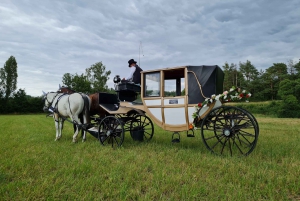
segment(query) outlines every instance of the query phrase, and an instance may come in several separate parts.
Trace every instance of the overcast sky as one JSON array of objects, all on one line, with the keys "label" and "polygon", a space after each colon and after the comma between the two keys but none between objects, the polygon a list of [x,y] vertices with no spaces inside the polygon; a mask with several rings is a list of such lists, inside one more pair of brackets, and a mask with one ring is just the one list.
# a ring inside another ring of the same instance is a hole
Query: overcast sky
[{"label": "overcast sky", "polygon": [[[113,87],[112,77],[117,74],[124,78],[128,73],[128,60],[132,58],[138,61],[140,55],[140,66],[144,70],[185,65],[217,65],[222,66],[225,62],[232,63],[244,62],[249,59],[257,69],[265,69],[278,62],[286,63],[290,59],[298,62],[300,58],[300,0],[294,0],[209,0],[190,0],[186,1],[172,0],[112,0],[106,1],[102,0],[0,0],[0,63],[1,68],[7,59],[12,55],[16,58],[18,65],[18,88],[24,89],[28,95],[37,96],[42,95],[42,91],[53,91],[58,89],[58,85],[62,83],[62,77],[64,73],[81,74],[94,63],[102,61],[106,68],[112,72],[108,86]],[[140,49],[140,40],[142,44],[144,57]]]}]

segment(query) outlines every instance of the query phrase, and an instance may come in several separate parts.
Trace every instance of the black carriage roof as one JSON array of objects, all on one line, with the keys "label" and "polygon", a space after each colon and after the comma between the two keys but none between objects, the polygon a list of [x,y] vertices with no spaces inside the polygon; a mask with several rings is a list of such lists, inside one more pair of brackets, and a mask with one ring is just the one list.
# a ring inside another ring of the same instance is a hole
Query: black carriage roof
[{"label": "black carriage roof", "polygon": [[[210,97],[214,94],[219,94],[223,92],[224,73],[220,67],[216,65],[212,66],[202,65],[204,66],[187,66],[188,76],[188,103],[191,104],[196,104],[205,100],[205,98]],[[200,83],[201,87],[200,89],[199,85]]]},{"label": "black carriage roof", "polygon": [[194,66],[190,65],[186,65],[184,66],[169,67],[165,68],[155,69],[142,71],[142,73],[154,72],[163,71],[174,70],[188,68],[188,69],[191,68],[195,69],[196,68],[210,67],[215,68],[221,68],[217,65],[204,65]]}]

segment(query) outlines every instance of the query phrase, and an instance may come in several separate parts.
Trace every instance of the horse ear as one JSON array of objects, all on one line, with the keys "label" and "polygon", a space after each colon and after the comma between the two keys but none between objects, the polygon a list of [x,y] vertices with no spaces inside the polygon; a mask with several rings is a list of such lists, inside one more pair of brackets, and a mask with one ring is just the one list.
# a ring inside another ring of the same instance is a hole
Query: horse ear
[{"label": "horse ear", "polygon": [[42,91],[45,96],[47,94],[43,91]]}]

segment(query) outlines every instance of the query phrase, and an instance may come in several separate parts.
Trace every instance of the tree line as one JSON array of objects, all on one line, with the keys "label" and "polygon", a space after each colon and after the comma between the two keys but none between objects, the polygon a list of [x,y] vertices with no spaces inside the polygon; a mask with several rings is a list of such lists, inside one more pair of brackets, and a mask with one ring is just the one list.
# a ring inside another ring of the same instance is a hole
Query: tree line
[{"label": "tree line", "polygon": [[[286,116],[300,117],[297,113],[300,112],[299,108],[300,94],[300,60],[297,62],[290,60],[286,63],[273,63],[273,65],[263,70],[259,70],[248,60],[245,62],[239,62],[238,64],[225,62],[222,68],[224,72],[224,82],[223,86],[224,90],[230,89],[233,86],[244,88],[251,92],[252,96],[251,101],[273,101],[280,100],[277,106],[276,110],[286,113],[280,116]],[[18,76],[17,67],[17,62],[14,56],[11,56],[5,63],[3,68],[0,68],[0,114],[13,113],[37,113],[42,112],[42,108],[44,104],[42,100],[43,96],[37,97],[33,97],[26,94],[25,89],[17,89],[17,80]],[[64,73],[62,77],[62,81],[63,85],[76,91],[88,94],[99,92],[99,91],[104,92],[115,93],[112,88],[109,89],[107,85],[111,71],[106,69],[106,67],[102,62],[98,62],[85,69],[85,73],[79,74]],[[293,115],[289,115],[292,110]]]},{"label": "tree line", "polygon": [[[11,56],[5,63],[3,68],[0,68],[0,114],[11,114],[15,113],[19,114],[34,113],[41,113],[44,105],[43,96],[34,97],[26,94],[25,89],[17,89],[17,81],[18,75],[17,68],[18,70],[17,62],[14,56]],[[109,89],[106,84],[112,71],[106,71],[106,67],[101,62],[97,62],[90,67],[85,70],[85,73],[77,74],[65,73],[62,77],[62,82],[65,86],[78,92],[82,92],[88,94],[94,93],[99,91],[104,92],[113,92],[113,89]]]},{"label": "tree line", "polygon": [[17,67],[17,62],[14,56],[10,56],[8,60],[5,63],[3,68],[0,68],[0,114],[15,113],[40,113],[43,106],[42,99],[41,97],[33,97],[26,94],[25,89],[17,89],[17,80],[18,76]]},{"label": "tree line", "polygon": [[[240,62],[238,65],[233,63],[229,64],[226,62],[222,67],[225,75],[224,80],[224,88],[228,89],[232,86],[238,86],[246,89],[252,93],[251,101],[274,101],[264,107],[273,111],[267,111],[263,112],[261,108],[261,113],[269,113],[270,112],[278,117],[300,117],[300,109],[299,105],[300,101],[300,59],[297,63],[290,59],[287,63],[273,63],[273,65],[264,70],[259,70],[248,60],[245,62]],[[275,102],[276,100],[280,100],[279,102]],[[260,112],[258,109],[256,112]]]},{"label": "tree line", "polygon": [[[286,80],[292,81],[289,84],[300,81],[300,62],[294,62],[289,59],[288,64],[282,63],[275,63],[271,66],[264,70],[258,70],[251,62],[247,60],[246,62],[241,62],[237,65],[238,64],[231,63],[230,65],[226,62],[222,67],[225,74],[224,81],[224,89],[228,89],[232,86],[238,86],[246,89],[252,93],[252,100],[260,101],[277,100],[283,100],[287,94],[282,92],[281,85],[287,85]],[[297,93],[292,93],[298,100],[300,97]]]}]

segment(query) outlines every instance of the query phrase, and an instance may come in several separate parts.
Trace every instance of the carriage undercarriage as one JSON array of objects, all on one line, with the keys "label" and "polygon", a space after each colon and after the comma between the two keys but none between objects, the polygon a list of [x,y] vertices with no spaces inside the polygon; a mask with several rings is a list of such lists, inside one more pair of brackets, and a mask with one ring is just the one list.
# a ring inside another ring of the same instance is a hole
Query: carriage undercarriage
[{"label": "carriage undercarriage", "polygon": [[[192,129],[187,131],[187,137],[195,137],[199,132],[204,143],[208,150],[215,154],[221,155],[238,156],[245,156],[251,153],[254,149],[258,140],[259,128],[258,124],[254,116],[245,110],[237,107],[223,105],[212,110],[202,119],[196,122],[197,130]],[[92,125],[98,130],[87,130],[90,134],[97,138],[102,145],[117,147],[121,147],[124,141],[125,133],[129,133],[133,140],[143,142],[147,142],[151,140],[154,134],[154,126],[152,120],[147,115],[133,114],[131,116],[123,115],[110,115],[103,118],[95,117],[94,116]],[[174,132],[171,139],[174,144],[180,142],[180,132]]]},{"label": "carriage undercarriage", "polygon": [[124,140],[125,132],[129,132],[133,140],[140,141],[144,141],[146,142],[152,139],[154,132],[154,128],[153,124],[151,120],[148,116],[138,114],[134,114],[130,116],[122,115],[110,115],[103,118],[95,117],[93,119],[93,123],[92,123],[94,130],[86,130],[95,137],[99,139],[100,143],[104,145],[110,145],[113,147],[117,147],[121,146]]}]

